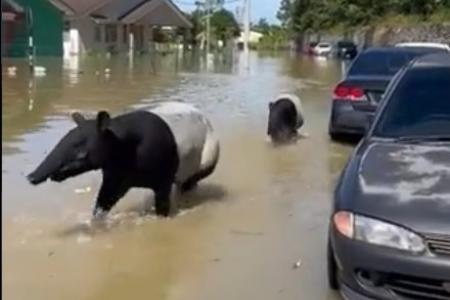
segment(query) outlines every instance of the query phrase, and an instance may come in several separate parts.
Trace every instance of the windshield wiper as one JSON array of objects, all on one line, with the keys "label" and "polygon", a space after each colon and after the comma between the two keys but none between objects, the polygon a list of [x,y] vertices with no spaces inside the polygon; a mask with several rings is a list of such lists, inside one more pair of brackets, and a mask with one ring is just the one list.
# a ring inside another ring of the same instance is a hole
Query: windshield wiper
[{"label": "windshield wiper", "polygon": [[405,136],[396,138],[395,141],[402,142],[450,142],[450,135],[414,135],[412,136]]}]

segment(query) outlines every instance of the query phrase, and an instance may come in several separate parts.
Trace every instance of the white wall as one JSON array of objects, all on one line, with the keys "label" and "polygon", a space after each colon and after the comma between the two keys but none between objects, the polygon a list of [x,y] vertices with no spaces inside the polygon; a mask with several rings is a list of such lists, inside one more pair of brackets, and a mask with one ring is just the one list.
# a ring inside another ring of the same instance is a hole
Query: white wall
[{"label": "white wall", "polygon": [[79,37],[78,44],[79,51],[77,52],[80,54],[84,54],[90,50],[99,50],[100,46],[96,43],[94,39],[95,29],[95,24],[90,17],[85,17],[71,22],[71,28],[77,29]]}]

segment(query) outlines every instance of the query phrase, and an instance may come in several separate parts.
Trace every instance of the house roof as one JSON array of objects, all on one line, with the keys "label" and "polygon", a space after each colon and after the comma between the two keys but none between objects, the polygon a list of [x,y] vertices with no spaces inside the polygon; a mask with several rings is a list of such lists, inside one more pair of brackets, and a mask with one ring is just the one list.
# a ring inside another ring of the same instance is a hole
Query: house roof
[{"label": "house roof", "polygon": [[95,10],[107,4],[110,0],[49,0],[53,5],[60,9],[68,15],[70,16],[75,15],[84,15],[89,14]]},{"label": "house roof", "polygon": [[[193,26],[177,6],[170,0],[49,0],[54,6],[58,8],[71,18],[77,18],[90,15],[95,17],[112,21],[119,21],[123,23],[134,23],[139,22],[154,25],[170,25],[188,27]],[[162,15],[155,13],[157,9]],[[148,18],[151,13],[152,18]],[[161,19],[165,17],[167,19]]]},{"label": "house roof", "polygon": [[153,25],[166,26],[173,26],[192,27],[191,22],[187,19],[179,8],[170,0],[151,0],[149,1],[145,1],[128,12],[124,14],[119,18],[122,22],[127,23],[141,23]]},{"label": "house roof", "polygon": [[2,12],[2,21],[14,21],[16,16],[16,13],[10,12]]},{"label": "house roof", "polygon": [[2,0],[2,12],[7,11],[12,11],[16,13],[23,13],[24,11],[23,7],[13,0]]}]

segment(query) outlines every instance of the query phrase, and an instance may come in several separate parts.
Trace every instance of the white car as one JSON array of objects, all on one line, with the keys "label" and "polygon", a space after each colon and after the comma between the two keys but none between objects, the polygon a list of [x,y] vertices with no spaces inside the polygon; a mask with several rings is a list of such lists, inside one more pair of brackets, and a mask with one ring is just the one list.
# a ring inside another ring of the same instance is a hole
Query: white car
[{"label": "white car", "polygon": [[314,49],[314,53],[317,55],[321,56],[325,55],[329,55],[331,53],[332,49],[332,45],[329,43],[321,42],[323,43],[319,43]]},{"label": "white car", "polygon": [[441,43],[421,42],[408,42],[406,43],[399,43],[394,46],[397,47],[417,47],[424,48],[424,47],[428,48],[432,48],[441,49],[450,52],[450,46],[446,44]]}]

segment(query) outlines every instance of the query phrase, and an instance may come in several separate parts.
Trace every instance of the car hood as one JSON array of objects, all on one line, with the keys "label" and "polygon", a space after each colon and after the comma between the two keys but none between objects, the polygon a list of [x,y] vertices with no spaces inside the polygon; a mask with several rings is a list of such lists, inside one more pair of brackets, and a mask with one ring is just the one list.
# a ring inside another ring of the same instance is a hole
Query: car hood
[{"label": "car hood", "polygon": [[419,232],[449,234],[450,230],[450,154],[449,145],[437,144],[432,145],[392,143],[375,143],[369,145],[361,156],[356,178],[356,194],[359,194],[354,203],[356,212],[368,215],[406,226]]}]

